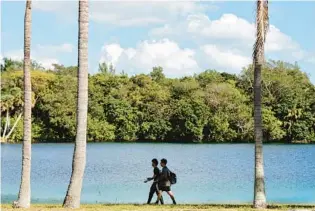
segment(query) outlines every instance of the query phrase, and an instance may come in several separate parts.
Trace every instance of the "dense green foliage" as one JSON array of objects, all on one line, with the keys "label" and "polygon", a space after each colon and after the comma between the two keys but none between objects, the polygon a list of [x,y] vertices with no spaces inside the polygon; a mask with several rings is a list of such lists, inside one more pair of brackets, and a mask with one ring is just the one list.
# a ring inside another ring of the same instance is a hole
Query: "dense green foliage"
[{"label": "dense green foliage", "polygon": [[[212,70],[207,70],[197,75],[175,79],[166,78],[161,67],[155,67],[149,75],[142,74],[130,77],[125,74],[116,74],[112,66],[108,68],[105,64],[101,64],[99,73],[89,76],[89,98],[88,141],[161,141],[184,142],[253,142],[253,70],[252,66],[245,68],[240,75],[233,75]],[[315,88],[305,73],[301,72],[298,66],[280,62],[271,61],[263,68],[263,112],[264,134],[266,142],[289,142],[302,141],[315,142]],[[42,69],[37,63],[33,61],[32,80],[34,105],[33,110],[33,141],[51,141],[58,142],[73,141],[75,134],[77,83],[76,75],[77,67],[65,67],[61,65],[55,65],[54,71]],[[4,118],[9,112],[9,122],[14,122],[22,112],[23,100],[23,76],[21,62],[6,59],[1,69],[2,74],[1,85],[1,113]],[[15,130],[8,139],[15,142],[22,140],[23,121],[19,121]],[[8,119],[2,118],[1,127],[1,135]],[[8,131],[13,125],[8,123]]]}]

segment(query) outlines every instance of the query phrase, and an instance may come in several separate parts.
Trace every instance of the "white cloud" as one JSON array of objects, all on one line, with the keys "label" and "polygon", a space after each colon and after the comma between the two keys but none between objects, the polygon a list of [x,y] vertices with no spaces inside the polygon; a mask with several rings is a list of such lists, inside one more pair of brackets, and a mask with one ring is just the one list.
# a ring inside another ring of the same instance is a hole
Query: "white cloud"
[{"label": "white cloud", "polygon": [[[90,16],[91,20],[99,23],[103,23],[115,26],[148,26],[154,24],[163,24],[167,22],[172,22],[191,14],[217,8],[211,2],[201,3],[191,1],[179,2],[171,1],[173,2],[161,1],[151,1],[127,1],[123,2],[103,1],[89,1],[90,9]],[[74,1],[34,1],[34,7],[35,9],[47,12],[53,12],[63,16],[71,17],[72,21],[76,21],[78,3]]]},{"label": "white cloud", "polygon": [[102,56],[100,62],[109,62],[113,64],[113,66],[116,66],[120,56],[121,56],[124,51],[124,50],[119,44],[113,43],[114,44],[104,45],[102,48]]},{"label": "white cloud", "polygon": [[174,42],[167,39],[163,39],[158,41],[145,41],[141,42],[134,48],[123,48],[118,44],[109,44],[104,46],[102,52],[102,56],[100,62],[104,62],[111,63],[115,66],[118,71],[124,70],[131,74],[144,73],[149,73],[152,69],[153,66],[162,66],[166,75],[170,77],[173,77],[181,75],[191,75],[196,71],[201,70],[197,63],[195,59],[195,51],[190,49],[183,49],[179,47],[177,43]]},{"label": "white cloud", "polygon": [[[210,55],[213,60],[221,64],[220,66],[227,71],[231,71],[229,68],[241,70],[241,65],[251,62],[250,58],[252,52],[252,48],[255,41],[255,24],[233,14],[223,14],[218,20],[210,20],[208,16],[202,13],[197,14],[191,14],[183,21],[171,24],[166,24],[163,26],[152,29],[149,33],[152,39],[168,37],[179,42],[183,42],[192,41],[197,47],[207,45],[207,47],[202,47],[202,50]],[[271,25],[267,36],[266,47],[266,55],[267,59],[271,55],[276,58],[292,61],[312,61],[308,55],[310,55],[300,47],[301,46],[288,35],[284,33],[274,25]],[[220,61],[225,57],[225,62]]]},{"label": "white cloud", "polygon": [[[64,44],[58,45],[41,45],[39,44],[34,46],[31,50],[31,59],[36,61],[41,64],[44,68],[49,69],[53,67],[52,64],[56,64],[60,62],[59,61],[56,57],[57,54],[66,53],[70,53],[73,51],[73,47],[71,44],[65,43]],[[20,50],[13,50],[8,52],[4,52],[4,53],[3,57],[12,58],[10,59],[18,60],[22,60],[23,58],[23,49],[18,49]]]},{"label": "white cloud", "polygon": [[254,34],[254,26],[245,20],[236,16],[232,14],[223,14],[220,19],[211,21],[206,15],[198,15],[188,16],[187,22],[188,22],[187,26],[188,32],[196,34],[215,39],[231,39],[238,40],[247,41],[252,39]]},{"label": "white cloud", "polygon": [[77,1],[33,1],[32,3],[33,9],[48,12],[63,12],[70,8],[71,12],[74,12],[77,7],[78,3]]},{"label": "white cloud", "polygon": [[315,53],[311,54],[308,56],[307,62],[314,64],[315,64]]},{"label": "white cloud", "polygon": [[119,71],[124,70],[128,73],[132,74],[143,73],[149,73],[154,66],[162,66],[166,75],[170,77],[175,77],[187,75],[192,75],[210,67],[220,70],[237,73],[245,66],[251,63],[251,58],[243,55],[241,53],[238,49],[229,49],[220,47],[213,45],[206,45],[202,46],[198,49],[182,49],[176,42],[166,39],[162,39],[160,40],[144,41],[139,43],[135,48],[122,48],[119,43],[105,44],[102,49],[102,54],[100,62],[112,63],[115,68]]},{"label": "white cloud", "polygon": [[213,66],[220,69],[223,69],[230,72],[237,73],[244,67],[245,67],[251,63],[252,61],[250,57],[241,55],[241,54],[238,50],[234,49],[224,49],[219,47],[215,45],[206,45],[201,47],[201,49],[205,55],[205,60],[208,66]]},{"label": "white cloud", "polygon": [[46,69],[51,69],[55,68],[53,66],[53,64],[58,64],[59,62],[60,61],[54,58],[40,58],[40,57],[37,59],[35,58],[36,61],[38,61],[38,64],[39,62],[42,66],[43,67]]},{"label": "white cloud", "polygon": [[[211,20],[204,14],[187,15],[186,20],[178,23],[168,24],[151,30],[150,35],[152,39],[156,38],[160,41],[146,41],[142,42],[135,48],[122,48],[118,43],[103,46],[102,61],[111,62],[120,70],[123,69],[132,73],[149,72],[153,66],[159,65],[163,67],[169,76],[181,76],[196,73],[208,68],[213,68],[222,71],[237,73],[252,62],[252,49],[255,39],[255,24],[232,14],[225,14],[216,20]],[[268,34],[266,46],[267,58],[269,53],[280,55],[285,55],[293,61],[298,61],[306,58],[306,54],[296,42],[289,36],[283,33],[272,24]],[[190,49],[182,49],[178,43],[188,40],[193,40],[195,46]],[[170,38],[177,41],[170,41]]]},{"label": "white cloud", "polygon": [[3,57],[1,53],[0,55],[0,65],[3,65],[4,63]]},{"label": "white cloud", "polygon": [[217,20],[210,20],[208,16],[202,13],[200,14],[188,15],[184,21],[170,25],[171,24],[167,24],[162,27],[159,27],[151,30],[150,33],[151,37],[162,37],[169,36],[178,38],[183,37],[184,32],[188,39],[193,39],[197,41],[201,39],[203,42],[226,40],[242,42],[241,44],[247,43],[249,41],[253,42],[254,38],[254,25],[232,14],[224,14]]},{"label": "white cloud", "polygon": [[[137,46],[130,48],[123,47],[117,42],[107,44],[103,46],[101,60],[113,63],[119,71],[123,69],[130,73],[151,72],[152,66],[159,65],[164,67],[166,73],[170,76],[176,76],[194,73],[207,68],[216,68],[223,71],[238,73],[245,66],[251,62],[252,47],[255,40],[255,25],[253,21],[249,21],[233,14],[223,14],[220,18],[213,20],[206,15],[206,11],[212,10],[217,8],[214,4],[189,1],[181,2],[159,0],[155,1],[142,1],[124,0],[124,2],[114,2],[112,1],[90,1],[90,19],[106,29],[110,26],[127,27],[147,27],[150,31],[147,40],[139,42]],[[273,59],[281,59],[294,62],[298,61],[315,62],[314,55],[302,49],[300,45],[289,36],[272,24],[267,37],[266,50],[267,59],[271,54]],[[57,17],[77,22],[77,1],[34,1],[34,9],[43,11],[56,13]],[[56,58],[50,53],[37,54],[41,60]],[[69,46],[63,46],[59,52],[69,52],[73,49]],[[45,52],[56,51],[53,47],[43,46],[46,48]],[[184,48],[187,42],[191,45],[189,49]],[[41,46],[37,46],[37,50],[41,51]],[[33,52],[33,57],[38,56]]]},{"label": "white cloud", "polygon": [[[255,24],[248,21],[233,14],[223,14],[218,20],[211,20],[204,14],[198,14],[196,15],[189,15],[184,22],[172,25],[167,25],[151,30],[150,35],[153,37],[163,37],[168,36],[181,35],[184,33],[188,34],[189,38],[201,39],[206,42],[216,41],[221,44],[230,45],[238,45],[243,47],[250,48],[253,46],[255,39]],[[295,51],[299,51],[300,47],[291,37],[283,33],[277,28],[271,24],[270,30],[267,36],[266,50],[271,52],[276,51],[290,50]]]},{"label": "white cloud", "polygon": [[268,51],[276,51],[291,50],[293,53],[301,50],[299,44],[296,42],[289,36],[281,32],[280,29],[276,28],[275,26],[271,25],[270,28],[270,30],[267,36],[266,49]]},{"label": "white cloud", "polygon": [[2,57],[6,57],[14,60],[22,60],[23,58],[23,50],[21,49],[19,50],[13,50],[8,52],[4,52],[4,56]]},{"label": "white cloud", "polygon": [[36,45],[35,49],[39,51],[43,51],[47,52],[48,50],[48,53],[69,53],[73,52],[73,45],[68,43],[63,43],[65,44],[57,45],[42,45],[40,44]]}]

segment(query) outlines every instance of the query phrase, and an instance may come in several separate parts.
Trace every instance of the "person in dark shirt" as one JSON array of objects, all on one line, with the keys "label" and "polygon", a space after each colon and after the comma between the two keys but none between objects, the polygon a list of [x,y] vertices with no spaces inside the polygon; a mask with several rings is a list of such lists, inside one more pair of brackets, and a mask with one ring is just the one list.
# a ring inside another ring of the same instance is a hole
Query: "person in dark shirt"
[{"label": "person in dark shirt", "polygon": [[160,163],[161,167],[162,167],[162,171],[158,179],[158,187],[159,191],[158,196],[158,201],[162,196],[162,192],[164,191],[168,192],[167,193],[171,198],[173,202],[173,204],[177,204],[176,203],[174,195],[171,190],[171,183],[169,177],[170,179],[170,170],[167,168],[166,163],[167,165],[167,161],[166,159],[162,159]]},{"label": "person in dark shirt", "polygon": [[[151,204],[150,203],[155,192],[158,196],[158,178],[160,174],[160,169],[158,167],[158,160],[156,159],[152,159],[152,167],[154,168],[153,173],[153,177],[148,178],[144,181],[145,183],[149,181],[153,180],[153,182],[151,186],[148,199],[147,204]],[[157,205],[160,200],[161,204],[164,204],[163,198],[161,197],[155,202]]]}]

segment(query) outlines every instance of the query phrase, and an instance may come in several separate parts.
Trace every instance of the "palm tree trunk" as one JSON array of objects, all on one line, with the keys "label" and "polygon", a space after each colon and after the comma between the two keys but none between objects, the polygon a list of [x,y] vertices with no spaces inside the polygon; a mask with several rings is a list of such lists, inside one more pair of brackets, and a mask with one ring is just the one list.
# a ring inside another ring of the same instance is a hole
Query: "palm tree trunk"
[{"label": "palm tree trunk", "polygon": [[77,121],[76,125],[77,129],[76,134],[76,138],[73,157],[72,168],[72,173],[66,196],[64,200],[63,206],[70,208],[80,208],[80,199],[83,179],[86,161],[86,146],[87,124],[88,95],[88,21],[89,17],[88,8],[88,0],[79,0],[79,23],[78,56],[78,87],[77,110]]},{"label": "palm tree trunk", "polygon": [[18,201],[14,202],[13,205],[15,207],[26,208],[30,208],[31,191],[30,184],[31,162],[31,108],[32,104],[31,99],[31,75],[30,71],[31,63],[30,57],[31,37],[31,0],[26,0],[26,6],[24,22],[24,67],[23,65],[24,73],[24,127],[23,138],[22,161],[22,168],[21,181],[19,193],[18,197]]},{"label": "palm tree trunk", "polygon": [[17,124],[20,120],[22,116],[22,113],[20,113],[18,117],[13,126],[8,134],[5,138],[5,140],[9,140],[8,139],[14,130]]},{"label": "palm tree trunk", "polygon": [[264,61],[264,47],[269,24],[268,9],[268,0],[263,1],[257,0],[257,9],[256,26],[257,24],[256,41],[254,47],[253,57],[254,61],[254,119],[255,153],[255,173],[254,196],[254,208],[266,208],[266,201],[265,188],[264,175],[263,152],[262,112],[261,97],[262,92],[261,87],[261,72]]},{"label": "palm tree trunk", "polygon": [[6,120],[4,129],[2,137],[3,141],[5,141],[5,138],[8,126],[9,112],[9,110],[7,110],[6,113]]}]

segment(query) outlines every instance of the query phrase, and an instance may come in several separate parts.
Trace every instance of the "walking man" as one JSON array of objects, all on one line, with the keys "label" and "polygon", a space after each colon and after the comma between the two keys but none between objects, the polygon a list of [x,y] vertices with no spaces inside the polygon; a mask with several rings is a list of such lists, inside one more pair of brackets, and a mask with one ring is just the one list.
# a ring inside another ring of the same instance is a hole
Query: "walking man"
[{"label": "walking man", "polygon": [[167,165],[167,160],[163,158],[160,163],[161,167],[162,167],[162,171],[159,177],[158,182],[158,190],[159,188],[158,195],[158,200],[162,198],[162,192],[165,191],[169,195],[173,202],[173,204],[177,204],[176,203],[174,195],[171,190],[170,174],[171,174],[170,170],[167,168],[166,163]]},{"label": "walking man", "polygon": [[[148,178],[144,181],[145,183],[149,181],[153,180],[153,182],[151,186],[148,199],[147,204],[150,204],[153,196],[155,192],[156,193],[158,197],[158,179],[160,175],[160,169],[158,167],[158,160],[156,159],[152,159],[152,167],[154,168],[153,171],[153,177]],[[157,205],[160,200],[161,204],[165,204],[164,203],[162,195],[159,200],[159,197],[155,203],[156,203]]]}]

